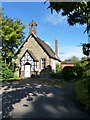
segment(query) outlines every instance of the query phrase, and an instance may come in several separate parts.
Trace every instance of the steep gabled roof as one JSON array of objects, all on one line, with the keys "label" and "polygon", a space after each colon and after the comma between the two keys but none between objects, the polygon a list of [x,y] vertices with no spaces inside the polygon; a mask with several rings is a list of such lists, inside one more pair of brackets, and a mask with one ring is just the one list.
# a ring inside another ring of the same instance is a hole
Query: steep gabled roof
[{"label": "steep gabled roof", "polygon": [[33,55],[32,51],[28,50],[25,51],[28,52],[30,54],[34,61],[38,61],[34,54]]},{"label": "steep gabled roof", "polygon": [[55,54],[55,53],[49,45],[48,45],[42,40],[33,33],[31,33],[27,38],[26,40],[21,46],[17,52],[16,55],[18,54],[20,50],[23,46],[30,36],[31,34],[35,39],[36,41],[42,48],[48,55],[49,57],[57,60],[60,61],[60,60]]},{"label": "steep gabled roof", "polygon": [[26,50],[24,54],[20,59],[21,60],[26,53],[27,51],[31,57],[34,61],[38,61],[34,54],[33,55],[32,51],[28,50]]}]

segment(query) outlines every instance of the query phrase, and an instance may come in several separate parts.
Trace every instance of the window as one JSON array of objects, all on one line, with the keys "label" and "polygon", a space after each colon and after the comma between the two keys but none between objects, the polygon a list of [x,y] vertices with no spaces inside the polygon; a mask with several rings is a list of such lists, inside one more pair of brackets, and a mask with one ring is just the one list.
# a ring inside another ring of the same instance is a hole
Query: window
[{"label": "window", "polygon": [[46,60],[47,59],[43,58],[41,60],[41,69],[44,69],[46,66]]},{"label": "window", "polygon": [[35,64],[35,70],[37,70],[38,66],[36,61]]}]

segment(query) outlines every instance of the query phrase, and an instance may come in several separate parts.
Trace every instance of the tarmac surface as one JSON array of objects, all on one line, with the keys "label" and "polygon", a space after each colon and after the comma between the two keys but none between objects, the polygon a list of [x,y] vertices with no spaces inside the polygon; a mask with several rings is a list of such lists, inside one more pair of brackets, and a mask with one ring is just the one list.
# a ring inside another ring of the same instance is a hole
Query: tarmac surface
[{"label": "tarmac surface", "polygon": [[[64,92],[66,91],[61,88],[63,87],[56,87],[45,85],[33,83],[31,84],[28,83],[20,84],[20,82],[13,82],[13,83],[8,82],[4,84],[3,84],[1,89],[0,90],[0,95],[2,95],[2,116],[4,118],[88,118],[90,117],[88,113],[80,106],[68,96],[67,92]],[[2,91],[2,94],[1,93]]]}]

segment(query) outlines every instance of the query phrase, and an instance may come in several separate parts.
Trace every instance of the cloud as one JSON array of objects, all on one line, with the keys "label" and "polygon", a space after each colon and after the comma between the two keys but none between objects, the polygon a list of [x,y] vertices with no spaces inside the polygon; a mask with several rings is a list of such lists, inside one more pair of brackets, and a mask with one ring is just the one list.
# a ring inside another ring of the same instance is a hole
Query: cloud
[{"label": "cloud", "polygon": [[[82,47],[72,46],[62,46],[64,47],[60,47],[61,54],[60,52],[59,54],[60,58],[62,61],[71,57],[74,56],[78,57],[79,59],[85,56],[82,51]],[[65,54],[62,54],[63,53]]]},{"label": "cloud", "polygon": [[61,16],[60,14],[54,13],[52,14],[50,14],[46,15],[46,22],[51,24],[56,25],[63,23],[67,22],[66,21],[66,17]]}]

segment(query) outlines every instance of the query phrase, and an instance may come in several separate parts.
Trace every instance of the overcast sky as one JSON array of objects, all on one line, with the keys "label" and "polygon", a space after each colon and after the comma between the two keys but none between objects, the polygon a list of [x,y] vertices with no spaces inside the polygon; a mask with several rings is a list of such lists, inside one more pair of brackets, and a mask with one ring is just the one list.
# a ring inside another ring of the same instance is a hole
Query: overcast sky
[{"label": "overcast sky", "polygon": [[26,27],[24,31],[25,32],[25,36],[27,37],[29,32],[29,23],[30,23],[32,19],[37,23],[37,36],[44,40],[45,42],[51,46],[54,51],[55,38],[56,39],[58,40],[58,51],[60,59],[62,60],[70,58],[71,56],[75,56],[79,58],[83,57],[82,50],[81,46],[77,46],[81,43],[89,42],[88,41],[87,34],[85,33],[84,35],[84,31],[86,27],[85,25],[81,26],[78,25],[74,26],[69,26],[67,23],[66,17],[62,17],[59,13],[58,15],[54,10],[54,12],[52,15],[49,8],[48,10],[47,8],[49,5],[48,3],[44,4],[43,2],[2,2],[2,6],[4,9],[4,14],[11,18],[15,19],[19,18],[25,25],[26,23]]}]

